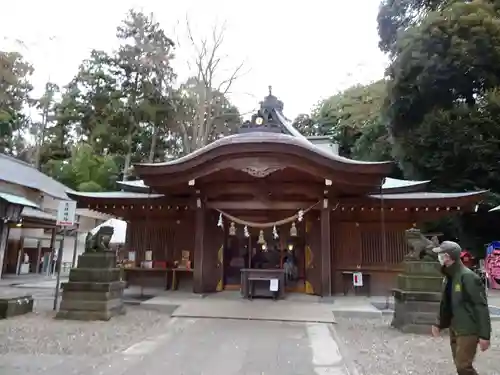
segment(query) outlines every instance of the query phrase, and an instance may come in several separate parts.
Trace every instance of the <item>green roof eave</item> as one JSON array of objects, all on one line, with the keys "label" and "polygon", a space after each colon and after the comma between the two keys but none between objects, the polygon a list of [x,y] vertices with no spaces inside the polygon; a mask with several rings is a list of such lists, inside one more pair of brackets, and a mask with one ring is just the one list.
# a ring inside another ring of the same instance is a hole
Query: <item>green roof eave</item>
[{"label": "green roof eave", "polygon": [[32,201],[20,196],[12,194],[1,192],[0,193],[0,199],[1,199],[9,203],[26,207],[39,208],[39,205]]}]

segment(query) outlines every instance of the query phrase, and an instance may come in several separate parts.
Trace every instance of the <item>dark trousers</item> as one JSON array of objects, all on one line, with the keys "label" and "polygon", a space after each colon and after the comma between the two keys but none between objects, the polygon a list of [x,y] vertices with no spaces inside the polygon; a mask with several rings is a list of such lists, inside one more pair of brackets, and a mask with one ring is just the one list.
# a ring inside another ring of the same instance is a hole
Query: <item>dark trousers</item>
[{"label": "dark trousers", "polygon": [[457,370],[457,375],[478,375],[477,371],[474,369],[473,364],[476,355],[478,343],[478,337],[474,335],[460,336],[456,336],[452,329],[450,331],[450,342],[453,359]]}]

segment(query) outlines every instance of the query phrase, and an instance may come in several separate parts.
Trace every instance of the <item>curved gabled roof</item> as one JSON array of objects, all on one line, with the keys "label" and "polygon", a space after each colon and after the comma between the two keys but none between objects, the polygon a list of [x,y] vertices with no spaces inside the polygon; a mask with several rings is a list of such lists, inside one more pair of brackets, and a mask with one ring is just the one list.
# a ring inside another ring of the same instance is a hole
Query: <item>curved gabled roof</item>
[{"label": "curved gabled roof", "polygon": [[262,132],[250,132],[252,133],[237,134],[221,138],[206,146],[178,159],[161,163],[142,163],[133,165],[139,175],[166,173],[172,173],[187,170],[207,161],[222,157],[233,157],[245,154],[255,156],[259,154],[294,155],[301,157],[314,163],[319,163],[333,170],[341,170],[346,172],[376,174],[384,175],[388,174],[392,166],[392,162],[368,162],[352,160],[327,151],[315,146],[305,138],[301,138],[285,134]]},{"label": "curved gabled roof", "polygon": [[240,134],[233,135],[221,138],[206,146],[178,159],[161,163],[142,163],[134,165],[138,175],[142,177],[153,175],[180,173],[189,173],[194,176],[208,172],[209,166],[200,167],[209,161],[217,159],[218,165],[211,169],[230,168],[236,164],[236,159],[242,159],[266,157],[277,161],[281,167],[296,167],[303,170],[307,169],[311,171],[315,169],[317,174],[331,175],[335,172],[346,172],[352,174],[361,174],[384,177],[390,172],[393,162],[368,162],[349,159],[314,144],[301,134],[283,114],[283,102],[273,95],[269,86],[269,94],[260,104],[260,109],[252,117],[252,121],[247,121],[240,127]]}]

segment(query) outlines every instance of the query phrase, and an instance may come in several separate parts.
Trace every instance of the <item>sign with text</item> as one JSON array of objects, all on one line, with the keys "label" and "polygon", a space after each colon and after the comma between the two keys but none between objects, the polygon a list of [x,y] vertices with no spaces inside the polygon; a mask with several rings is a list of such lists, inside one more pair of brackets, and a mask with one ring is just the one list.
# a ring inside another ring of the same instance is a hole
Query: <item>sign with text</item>
[{"label": "sign with text", "polygon": [[61,226],[72,226],[75,224],[76,212],[76,201],[60,201],[57,214],[57,221],[56,225]]},{"label": "sign with text", "polygon": [[363,276],[361,272],[354,272],[353,275],[353,286],[356,287],[362,287],[363,285]]},{"label": "sign with text", "polygon": [[277,279],[271,279],[270,281],[270,285],[269,290],[272,292],[277,292],[279,289],[279,280]]}]

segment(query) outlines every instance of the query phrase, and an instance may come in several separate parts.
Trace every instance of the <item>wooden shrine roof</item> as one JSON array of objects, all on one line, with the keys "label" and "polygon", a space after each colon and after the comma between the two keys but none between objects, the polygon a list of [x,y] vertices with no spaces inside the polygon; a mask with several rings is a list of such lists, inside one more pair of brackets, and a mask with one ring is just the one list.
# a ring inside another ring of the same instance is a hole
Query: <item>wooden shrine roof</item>
[{"label": "wooden shrine roof", "polygon": [[[364,204],[376,206],[384,199],[388,207],[412,208],[445,206],[467,207],[481,200],[485,192],[457,193],[431,193],[421,192],[430,181],[411,181],[386,178],[393,168],[393,162],[368,162],[349,159],[338,155],[337,148],[328,147],[328,139],[316,137],[319,143],[302,135],[283,114],[283,103],[272,95],[270,86],[269,94],[260,105],[260,110],[241,126],[239,134],[223,137],[189,154],[174,160],[157,163],[140,163],[134,165],[134,172],[141,180],[117,182],[126,191],[103,193],[70,193],[69,195],[83,205],[91,206],[148,204],[169,205],[174,202],[193,198],[196,191],[207,194],[205,198],[231,203],[235,207],[243,201],[239,194],[247,195],[249,188],[254,190],[252,196],[258,198],[275,186],[279,186],[282,202],[298,193],[299,187],[309,191],[298,195],[304,200],[326,196],[350,204]],[[279,194],[273,191],[264,199],[267,203],[280,201]],[[284,191],[285,184],[297,185],[293,193]],[[260,199],[246,199],[248,208]],[[221,192],[233,198],[221,200]],[[209,189],[212,183],[217,189]],[[148,193],[165,193],[165,195]],[[210,194],[214,190],[219,193]]]},{"label": "wooden shrine roof", "polygon": [[[390,178],[386,178],[382,186],[383,193],[402,193],[419,191],[428,185],[430,181],[403,180],[399,179]],[[129,181],[118,181],[117,183],[126,191],[132,192],[136,192],[149,193],[150,187],[145,184],[144,180],[131,180]]]},{"label": "wooden shrine roof", "polygon": [[485,194],[489,191],[476,191],[472,192],[451,193],[429,192],[418,192],[406,193],[384,194],[375,194],[367,196],[371,199],[381,200],[383,199],[391,205],[405,205],[410,207],[417,206],[425,207],[446,206],[461,206],[474,205],[484,198]]},{"label": "wooden shrine roof", "polygon": [[[364,204],[378,206],[383,199],[387,207],[404,207],[408,208],[421,207],[435,207],[460,206],[465,207],[474,205],[480,202],[488,191],[476,191],[474,192],[452,193],[422,192],[382,194],[374,194],[358,197],[351,197],[341,198],[341,202],[347,206]],[[79,206],[91,205],[116,204],[132,205],[137,203],[144,204],[170,204],[171,198],[161,194],[151,194],[120,191],[122,192],[101,192],[97,193],[77,192],[68,193],[72,198],[78,201]],[[190,200],[183,199],[183,203]],[[172,202],[176,202],[175,198]]]},{"label": "wooden shrine roof", "polygon": [[151,174],[173,173],[186,170],[207,160],[222,157],[232,158],[240,153],[253,156],[260,154],[268,153],[299,156],[313,162],[324,163],[334,170],[339,170],[353,172],[387,175],[391,170],[393,163],[389,161],[385,162],[372,162],[352,160],[327,151],[322,148],[316,146],[304,137],[298,137],[286,134],[262,132],[253,132],[233,135],[221,138],[189,154],[177,159],[160,163],[143,163],[135,164],[134,168],[139,176]]}]

